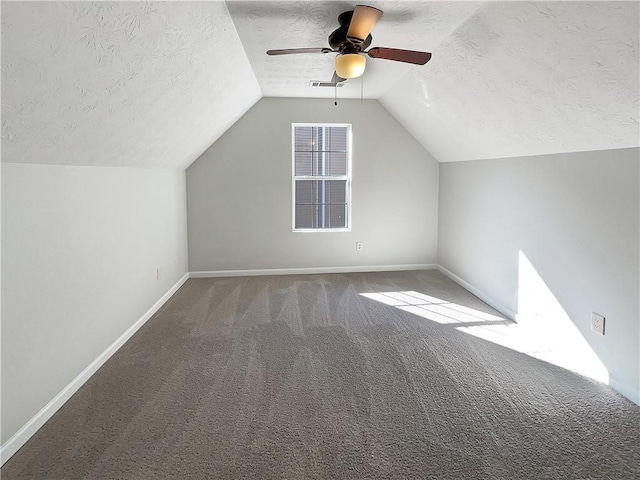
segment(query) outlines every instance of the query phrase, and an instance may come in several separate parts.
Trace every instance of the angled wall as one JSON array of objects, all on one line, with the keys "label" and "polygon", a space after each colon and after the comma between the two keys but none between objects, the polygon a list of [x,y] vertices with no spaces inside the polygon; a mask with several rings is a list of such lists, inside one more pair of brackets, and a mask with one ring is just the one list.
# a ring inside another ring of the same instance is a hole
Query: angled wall
[{"label": "angled wall", "polygon": [[434,55],[427,65],[410,71],[380,98],[381,102],[439,162],[489,159],[638,147],[640,15],[638,2],[596,1],[509,1],[486,1],[440,44],[427,44]]},{"label": "angled wall", "polygon": [[[432,264],[436,262],[438,174],[438,164],[377,101],[365,101],[363,105],[353,100],[340,101],[337,107],[328,99],[298,99],[264,98],[187,169],[189,249],[189,269],[193,272],[291,268],[354,267]],[[292,158],[291,125],[296,122],[352,123],[353,134],[352,227],[351,232],[292,232]],[[363,242],[364,250],[356,253],[355,242]]]},{"label": "angled wall", "polygon": [[138,167],[185,168],[247,111],[261,96],[261,91],[224,1],[190,2],[135,2],[102,1],[94,2],[2,2],[2,123],[3,155],[16,163]]},{"label": "angled wall", "polygon": [[[518,314],[523,314],[522,276],[524,256],[608,372],[610,385],[636,402],[640,402],[639,377],[639,287],[640,149],[627,149],[440,164],[439,264],[485,294],[494,304]],[[605,337],[590,330],[591,311],[606,316]],[[551,324],[544,333],[551,338],[562,333]],[[539,299],[533,298],[536,309]]]}]

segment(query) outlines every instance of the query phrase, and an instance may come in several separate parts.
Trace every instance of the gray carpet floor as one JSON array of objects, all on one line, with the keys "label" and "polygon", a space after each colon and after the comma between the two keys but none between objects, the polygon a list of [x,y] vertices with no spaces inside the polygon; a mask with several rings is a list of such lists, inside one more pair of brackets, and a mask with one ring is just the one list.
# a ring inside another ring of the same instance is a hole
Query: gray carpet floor
[{"label": "gray carpet floor", "polygon": [[407,272],[206,279],[190,279],[134,337],[117,352],[1,470],[2,479],[161,479],[165,478],[348,479],[640,479],[640,408],[600,383],[462,332],[454,324],[439,323],[366,297],[359,293],[413,291],[498,316],[492,309],[436,271]]}]

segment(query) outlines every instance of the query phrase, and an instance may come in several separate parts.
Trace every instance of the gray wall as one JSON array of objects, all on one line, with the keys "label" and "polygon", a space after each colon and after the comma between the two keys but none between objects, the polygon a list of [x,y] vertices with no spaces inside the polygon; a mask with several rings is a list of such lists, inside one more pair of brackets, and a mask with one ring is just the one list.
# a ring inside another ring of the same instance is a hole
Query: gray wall
[{"label": "gray wall", "polygon": [[[496,303],[514,312],[518,312],[518,257],[521,250],[609,372],[611,385],[639,403],[639,200],[639,149],[618,150],[440,164],[439,264],[475,287]],[[593,310],[606,316],[606,335],[602,337],[590,330],[590,315]]]},{"label": "gray wall", "polygon": [[[2,164],[2,440],[3,444],[138,319],[187,272],[186,212],[185,171],[118,168]],[[162,268],[160,280],[156,280],[156,267]]]},{"label": "gray wall", "polygon": [[[264,98],[187,169],[189,248],[189,271],[206,271],[287,268],[393,265],[435,263],[437,254],[437,222],[438,164],[377,101],[342,100],[337,107],[329,99],[298,99]],[[297,122],[351,123],[353,128],[352,232],[293,233],[291,222],[291,124]],[[357,240],[365,244],[362,252],[354,251]]]}]

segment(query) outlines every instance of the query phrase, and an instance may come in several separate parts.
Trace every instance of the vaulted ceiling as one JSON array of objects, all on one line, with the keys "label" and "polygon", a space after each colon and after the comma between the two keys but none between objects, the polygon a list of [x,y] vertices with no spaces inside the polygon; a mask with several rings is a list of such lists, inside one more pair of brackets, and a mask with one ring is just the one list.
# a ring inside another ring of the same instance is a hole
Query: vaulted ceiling
[{"label": "vaulted ceiling", "polygon": [[[340,1],[214,2],[2,2],[2,161],[27,163],[161,167],[186,167],[263,96],[332,98],[335,90],[309,87],[310,80],[329,80],[333,72],[333,55],[265,56],[266,48],[327,47],[327,37],[338,25],[337,16],[357,3]],[[457,161],[639,146],[639,2],[444,2],[366,1],[386,12],[373,31],[373,45],[431,51],[434,58],[423,67],[369,58],[364,80],[351,80],[337,92],[341,98],[358,98],[363,87],[364,97],[378,99],[438,161]]]}]

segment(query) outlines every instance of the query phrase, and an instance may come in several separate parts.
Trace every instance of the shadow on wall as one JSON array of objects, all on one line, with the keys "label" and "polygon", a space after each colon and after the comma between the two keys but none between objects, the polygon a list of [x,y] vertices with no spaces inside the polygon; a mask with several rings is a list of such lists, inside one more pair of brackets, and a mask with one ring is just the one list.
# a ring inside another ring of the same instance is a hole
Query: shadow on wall
[{"label": "shadow on wall", "polygon": [[608,372],[545,283],[521,250],[519,256],[518,308],[517,323],[504,318],[414,291],[361,293],[366,297],[441,324],[448,324],[461,331],[575,372],[606,384],[610,383]]}]

